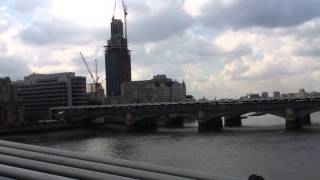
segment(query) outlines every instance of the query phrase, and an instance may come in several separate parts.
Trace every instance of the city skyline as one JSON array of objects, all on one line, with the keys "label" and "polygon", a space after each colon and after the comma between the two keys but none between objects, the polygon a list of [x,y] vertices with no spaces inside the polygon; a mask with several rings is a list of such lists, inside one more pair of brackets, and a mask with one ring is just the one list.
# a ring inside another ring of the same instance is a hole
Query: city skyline
[{"label": "city skyline", "polygon": [[[320,49],[317,43],[320,39],[317,34],[320,24],[319,12],[320,2],[310,0],[302,2],[297,0],[283,1],[270,0],[264,6],[256,0],[243,1],[231,0],[211,1],[207,0],[195,1],[190,0],[180,1],[172,1],[166,0],[159,2],[155,5],[152,0],[127,0],[129,12],[128,21],[128,32],[129,48],[132,52],[132,80],[150,79],[155,74],[165,74],[180,81],[186,80],[188,93],[199,97],[216,98],[238,97],[249,92],[257,92],[278,90],[282,92],[291,92],[301,88],[311,91],[320,91],[320,65],[318,61]],[[88,76],[79,56],[79,50],[89,59],[98,58],[100,74],[104,74],[104,56],[103,47],[110,36],[109,31],[113,7],[113,1],[104,1],[98,0],[77,2],[73,0],[65,2],[54,0],[50,1],[32,0],[21,1],[13,0],[0,0],[0,53],[0,76],[9,76],[14,80],[21,79],[32,72],[39,73],[49,73],[73,71],[78,74]]]}]

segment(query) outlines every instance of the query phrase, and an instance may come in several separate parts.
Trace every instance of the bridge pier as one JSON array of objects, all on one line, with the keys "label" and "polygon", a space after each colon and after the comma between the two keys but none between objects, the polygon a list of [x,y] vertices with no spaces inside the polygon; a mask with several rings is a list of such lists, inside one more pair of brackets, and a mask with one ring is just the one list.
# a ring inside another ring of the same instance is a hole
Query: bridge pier
[{"label": "bridge pier", "polygon": [[131,113],[127,113],[126,116],[126,126],[130,128],[132,128],[134,124],[133,118],[133,114]]},{"label": "bridge pier", "polygon": [[303,125],[311,125],[311,119],[310,114],[309,114],[305,115],[305,116],[301,118],[301,121]]},{"label": "bridge pier", "polygon": [[223,125],[221,117],[216,117],[211,119],[207,119],[205,112],[201,110],[202,111],[198,111],[198,131],[200,132],[217,131],[222,129],[223,127]]},{"label": "bridge pier", "polygon": [[295,110],[292,108],[286,108],[285,113],[286,126],[286,130],[295,130],[300,129],[302,128],[302,124],[300,119],[298,118],[297,117]]},{"label": "bridge pier", "polygon": [[241,115],[233,115],[229,116],[225,116],[225,127],[241,127],[242,125]]}]

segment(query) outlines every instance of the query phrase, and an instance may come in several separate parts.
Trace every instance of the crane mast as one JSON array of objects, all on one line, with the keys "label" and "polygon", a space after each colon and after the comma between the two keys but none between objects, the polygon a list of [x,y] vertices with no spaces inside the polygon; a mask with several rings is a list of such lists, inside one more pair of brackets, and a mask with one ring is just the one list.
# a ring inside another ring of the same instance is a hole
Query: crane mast
[{"label": "crane mast", "polygon": [[95,73],[96,77],[96,83],[100,82],[99,81],[99,77],[100,78],[98,74],[98,70],[97,59],[95,59],[95,71],[96,75]]},{"label": "crane mast", "polygon": [[128,16],[127,6],[125,5],[124,0],[122,0],[123,9],[124,13],[124,17],[125,29],[125,37],[127,40],[127,14]]}]

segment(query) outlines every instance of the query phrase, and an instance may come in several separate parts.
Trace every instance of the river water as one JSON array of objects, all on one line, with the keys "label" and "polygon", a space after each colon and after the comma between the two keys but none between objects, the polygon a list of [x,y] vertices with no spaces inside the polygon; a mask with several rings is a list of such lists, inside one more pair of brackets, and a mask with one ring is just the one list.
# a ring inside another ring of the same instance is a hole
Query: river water
[{"label": "river water", "polygon": [[197,132],[196,124],[187,124],[185,128],[177,129],[160,129],[156,132],[147,134],[129,133],[121,131],[117,131],[107,128],[84,129],[28,135],[18,135],[2,137],[3,139],[68,150],[83,152],[95,155],[107,156],[124,159],[147,162],[162,165],[199,170],[219,175],[235,177],[247,177],[251,174],[258,174],[269,180],[320,180],[320,112],[311,116],[313,125],[309,127],[304,127],[303,131],[285,132],[284,119],[270,115],[251,117],[243,120],[243,127],[239,128],[226,128],[221,132],[201,134]]}]

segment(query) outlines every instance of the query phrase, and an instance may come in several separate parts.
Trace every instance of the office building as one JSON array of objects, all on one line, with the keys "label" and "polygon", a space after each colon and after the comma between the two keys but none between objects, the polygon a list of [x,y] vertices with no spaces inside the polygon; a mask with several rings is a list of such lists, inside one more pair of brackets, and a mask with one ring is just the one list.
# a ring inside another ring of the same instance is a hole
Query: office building
[{"label": "office building", "polygon": [[24,124],[23,113],[23,107],[18,104],[16,97],[16,92],[14,87],[11,83],[10,79],[8,77],[4,78],[0,78],[0,128],[17,127],[21,126]]},{"label": "office building", "polygon": [[17,90],[17,94],[20,102],[24,105],[25,114],[25,118],[30,121],[34,121],[48,118],[48,112],[49,108],[65,106],[75,106],[86,105],[86,77],[75,76],[75,73],[67,72],[68,73],[46,74],[32,74],[25,77],[23,81],[19,81],[15,82]]},{"label": "office building", "polygon": [[186,87],[184,82],[181,83],[168,78],[164,75],[158,75],[153,77],[154,78],[150,80],[138,81],[126,82],[122,84],[122,99],[126,100],[128,104],[129,103],[135,103],[156,102],[175,102],[182,101],[186,99]]}]

